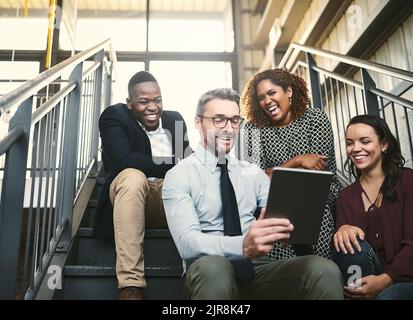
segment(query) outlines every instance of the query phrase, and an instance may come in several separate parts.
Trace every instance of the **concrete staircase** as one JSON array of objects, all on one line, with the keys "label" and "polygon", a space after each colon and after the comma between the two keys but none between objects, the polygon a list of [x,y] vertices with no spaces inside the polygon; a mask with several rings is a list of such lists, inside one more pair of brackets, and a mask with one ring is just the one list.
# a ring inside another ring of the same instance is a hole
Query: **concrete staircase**
[{"label": "concrete staircase", "polygon": [[[117,299],[119,292],[115,269],[116,257],[114,239],[94,238],[92,232],[93,223],[96,212],[97,196],[104,182],[100,177],[90,200],[78,232],[69,254],[63,273],[63,288],[56,292],[54,299],[76,299],[83,300],[94,299],[98,300],[107,299]],[[147,286],[143,292],[145,299],[155,299],[159,300],[168,299],[183,299],[182,261],[168,230],[146,230],[144,246],[145,264],[145,271]]]}]

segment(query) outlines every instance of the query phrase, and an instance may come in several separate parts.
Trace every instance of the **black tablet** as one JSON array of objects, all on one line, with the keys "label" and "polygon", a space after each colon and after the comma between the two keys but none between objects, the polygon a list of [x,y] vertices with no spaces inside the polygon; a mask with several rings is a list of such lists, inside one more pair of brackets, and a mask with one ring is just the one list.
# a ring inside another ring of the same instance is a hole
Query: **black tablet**
[{"label": "black tablet", "polygon": [[292,244],[297,244],[310,245],[316,243],[321,225],[323,215],[329,192],[332,175],[331,171],[322,171],[276,167],[273,170],[270,188],[268,197],[265,218],[269,217],[288,218],[295,227],[288,242]]}]

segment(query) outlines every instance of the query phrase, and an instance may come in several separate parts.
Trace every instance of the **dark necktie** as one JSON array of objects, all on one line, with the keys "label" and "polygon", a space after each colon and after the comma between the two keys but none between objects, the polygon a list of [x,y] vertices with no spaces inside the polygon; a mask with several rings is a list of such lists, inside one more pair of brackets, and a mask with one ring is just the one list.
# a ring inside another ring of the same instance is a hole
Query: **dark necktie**
[{"label": "dark necktie", "polygon": [[[219,163],[216,165],[221,168],[221,174],[220,178],[221,190],[222,207],[224,226],[224,235],[229,236],[233,236],[242,235],[239,213],[234,189],[229,177],[228,170],[228,162],[226,159],[225,164]],[[234,268],[236,281],[238,281],[239,285],[243,287],[249,284],[254,277],[254,269],[251,261],[243,256],[239,258],[229,260]],[[187,262],[187,268],[189,268],[191,263],[197,259],[192,259]]]},{"label": "dark necktie", "polygon": [[237,202],[233,186],[229,177],[228,170],[228,162],[226,158],[224,163],[218,163],[217,166],[221,168],[221,174],[220,179],[221,191],[222,207],[224,227],[224,235],[233,236],[242,235],[240,220]]}]

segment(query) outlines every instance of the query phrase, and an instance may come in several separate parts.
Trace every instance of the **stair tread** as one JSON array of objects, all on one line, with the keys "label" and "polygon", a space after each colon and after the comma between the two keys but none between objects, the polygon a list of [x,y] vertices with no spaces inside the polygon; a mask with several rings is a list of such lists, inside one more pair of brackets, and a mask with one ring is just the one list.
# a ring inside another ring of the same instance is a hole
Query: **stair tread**
[{"label": "stair tread", "polygon": [[[96,198],[105,182],[105,177],[99,176],[95,188],[88,202],[81,226],[78,230],[70,255],[63,270],[64,282],[61,299],[118,299],[118,294],[116,271],[116,256],[114,239],[97,237],[93,235],[93,226],[96,214],[98,199]],[[145,231],[145,240],[144,244],[145,256],[145,277],[149,286],[144,290],[145,299],[159,299],[164,300],[183,299],[183,271],[181,259],[168,229],[151,229]]]},{"label": "stair tread", "polygon": [[[68,265],[64,267],[64,275],[67,276],[116,276],[116,268],[109,266],[97,266],[75,265]],[[145,275],[151,277],[155,276],[160,277],[170,277],[172,276],[177,277],[181,277],[183,271],[182,266],[164,266],[160,267],[145,267]]]},{"label": "stair tread", "polygon": [[[166,229],[150,229],[145,231],[145,237],[148,238],[171,238],[170,230]],[[93,233],[93,228],[89,227],[80,227],[78,231],[78,235],[79,237],[90,238],[94,238]]]}]

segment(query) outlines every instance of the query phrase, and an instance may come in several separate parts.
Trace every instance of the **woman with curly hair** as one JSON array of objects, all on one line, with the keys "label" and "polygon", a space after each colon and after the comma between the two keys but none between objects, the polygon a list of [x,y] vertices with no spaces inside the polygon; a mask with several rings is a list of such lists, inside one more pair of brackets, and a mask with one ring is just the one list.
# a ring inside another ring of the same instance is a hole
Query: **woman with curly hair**
[{"label": "woman with curly hair", "polygon": [[334,228],[335,202],[340,189],[340,185],[335,174],[336,170],[333,135],[330,122],[327,117],[319,108],[309,108],[310,101],[307,86],[304,80],[300,77],[282,69],[264,70],[257,74],[251,79],[244,90],[241,101],[244,115],[248,121],[244,127],[241,144],[243,159],[257,164],[271,177],[272,168],[277,166],[318,170],[328,170],[334,173],[317,242],[310,247],[292,246],[285,247],[277,242],[269,255],[272,259],[283,259],[300,255],[315,254],[327,258],[331,258],[330,243]]},{"label": "woman with curly hair", "polygon": [[378,116],[370,115],[360,115],[351,119],[346,130],[346,149],[348,158],[346,163],[346,167],[356,179],[354,183],[344,189],[340,194],[337,201],[337,230],[333,239],[334,246],[333,259],[339,266],[345,279],[345,294],[351,298],[358,299],[413,299],[413,169],[404,168],[404,159],[401,154],[399,143],[392,134],[386,122]]}]

